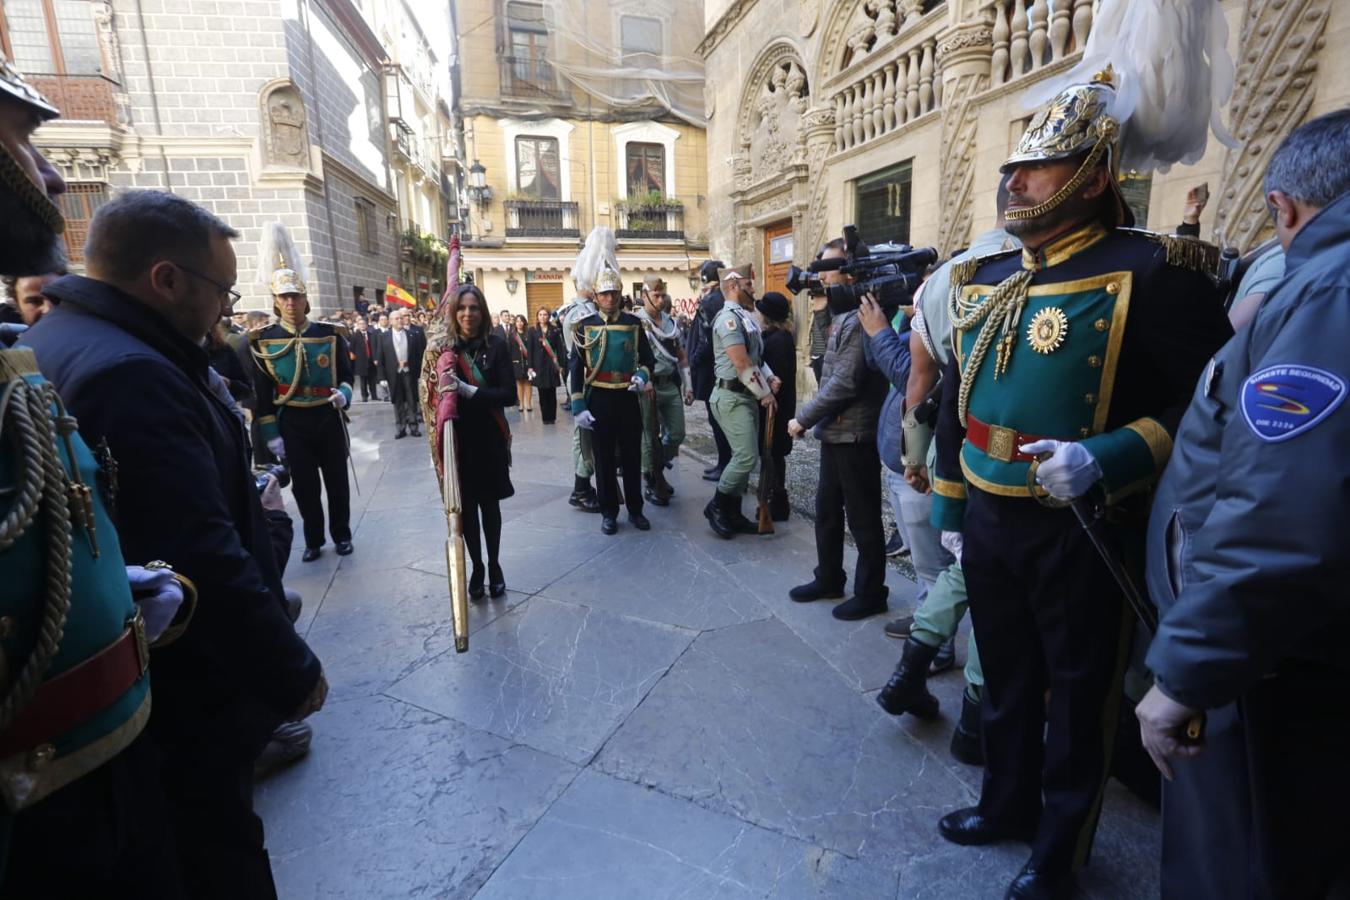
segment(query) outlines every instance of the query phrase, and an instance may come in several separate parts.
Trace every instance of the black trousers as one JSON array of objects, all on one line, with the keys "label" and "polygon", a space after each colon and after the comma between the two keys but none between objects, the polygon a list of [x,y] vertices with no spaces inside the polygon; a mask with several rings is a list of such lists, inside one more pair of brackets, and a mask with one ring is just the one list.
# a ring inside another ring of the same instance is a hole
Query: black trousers
[{"label": "black trousers", "polygon": [[556,421],[557,409],[557,395],[555,387],[539,387],[538,391],[541,414],[543,423],[552,423]]},{"label": "black trousers", "polygon": [[302,518],[306,547],[319,548],[325,543],[324,508],[320,499],[320,472],[328,503],[329,531],[334,541],[350,541],[350,491],[347,473],[347,446],[340,412],[327,403],[319,407],[301,408],[290,407],[279,411],[278,422],[292,476],[292,490]]},{"label": "black trousers", "polygon": [[1273,677],[1259,680],[1238,703],[1208,711],[1204,753],[1193,759],[1174,760],[1175,779],[1163,785],[1162,897],[1171,898],[1350,898],[1350,820],[1344,813],[1350,802],[1350,708],[1346,702],[1350,679],[1345,671],[1309,663],[1286,662],[1277,667]]},{"label": "black trousers", "polygon": [[1048,509],[1030,498],[997,496],[971,488],[963,525],[964,548],[962,562],[978,648],[986,679],[982,700],[983,747],[986,763],[979,807],[982,814],[1008,828],[1038,824],[1030,859],[1041,870],[1062,873],[1085,864],[1091,848],[1114,741],[1133,619],[1117,586],[1070,509]]},{"label": "black trousers", "polygon": [[160,782],[161,759],[150,737],[142,733],[116,757],[15,816],[7,823],[9,834],[6,864],[0,878],[0,897],[24,898],[138,897],[147,900],[174,900],[190,896],[181,882],[174,836]]},{"label": "black trousers", "polygon": [[417,385],[410,371],[400,371],[393,374],[389,384],[391,399],[395,406],[398,429],[401,430],[416,426],[419,420],[417,409]]},{"label": "black trousers", "polygon": [[732,457],[732,449],[721,427],[713,414],[710,401],[704,402],[717,450],[717,464],[718,468],[724,468]]},{"label": "black trousers", "polygon": [[843,566],[845,524],[853,536],[858,552],[853,591],[854,595],[866,601],[882,601],[889,595],[885,580],[885,539],[881,515],[881,464],[875,440],[852,443],[821,443],[816,509],[815,537],[818,563],[814,576],[823,584],[842,588],[847,579]]},{"label": "black trousers", "polygon": [[359,387],[361,398],[364,401],[370,401],[372,397],[376,395],[375,384],[375,380],[372,376],[369,371],[362,373],[358,373],[355,377]]},{"label": "black trousers", "polygon": [[643,509],[641,459],[641,443],[643,435],[640,407],[636,393],[629,391],[591,388],[587,400],[588,408],[595,418],[593,445],[596,476],[596,490],[602,515],[612,517],[618,515],[619,501],[615,488],[617,484],[616,460],[622,465],[624,497],[628,511],[639,515]]}]

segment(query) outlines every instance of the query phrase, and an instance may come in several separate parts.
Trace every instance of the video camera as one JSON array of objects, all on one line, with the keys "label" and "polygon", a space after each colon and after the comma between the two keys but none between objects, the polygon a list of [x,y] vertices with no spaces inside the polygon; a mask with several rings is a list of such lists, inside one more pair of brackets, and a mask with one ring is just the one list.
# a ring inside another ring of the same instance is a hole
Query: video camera
[{"label": "video camera", "polygon": [[[886,314],[892,316],[897,308],[909,302],[927,270],[938,258],[937,250],[930,248],[916,249],[909,245],[889,242],[870,247],[861,241],[856,225],[847,225],[843,231],[846,256],[838,259],[816,259],[805,271],[796,266],[790,266],[786,286],[793,294],[805,290],[816,296],[826,296],[831,311],[836,315],[857,309],[864,295],[871,293]],[[854,284],[824,285],[819,272],[836,271],[853,276]]]},{"label": "video camera", "polygon": [[289,485],[291,478],[288,466],[284,464],[274,464],[254,468],[256,490],[260,495],[266,490],[268,482],[268,476],[273,476],[277,479],[279,488],[284,488]]}]

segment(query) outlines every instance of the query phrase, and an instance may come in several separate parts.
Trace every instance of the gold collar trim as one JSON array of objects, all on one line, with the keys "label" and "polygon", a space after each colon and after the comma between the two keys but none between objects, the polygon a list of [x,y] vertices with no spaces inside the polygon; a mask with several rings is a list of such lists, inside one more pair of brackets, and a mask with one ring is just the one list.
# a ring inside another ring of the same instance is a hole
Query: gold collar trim
[{"label": "gold collar trim", "polygon": [[1022,251],[1022,266],[1025,271],[1037,272],[1060,264],[1104,239],[1108,234],[1107,229],[1098,222],[1093,221],[1065,235],[1055,239],[1036,251],[1024,247]]},{"label": "gold collar trim", "polygon": [[310,324],[306,318],[299,329],[294,327],[283,319],[278,316],[278,323],[287,331],[298,336],[302,334],[308,328]]}]

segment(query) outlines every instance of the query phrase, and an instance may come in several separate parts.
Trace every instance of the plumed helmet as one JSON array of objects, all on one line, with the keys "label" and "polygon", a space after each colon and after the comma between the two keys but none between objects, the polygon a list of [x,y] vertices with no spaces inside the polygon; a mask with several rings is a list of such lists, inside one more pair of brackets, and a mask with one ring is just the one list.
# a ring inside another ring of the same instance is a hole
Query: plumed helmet
[{"label": "plumed helmet", "polygon": [[1013,152],[1000,169],[1006,174],[1015,165],[1030,162],[1059,160],[1089,152],[1101,141],[1110,146],[1119,134],[1119,123],[1109,113],[1115,99],[1115,89],[1112,69],[1108,66],[1088,83],[1069,86],[1057,94],[1034,115]]},{"label": "plumed helmet", "polygon": [[12,65],[4,54],[0,51],[0,91],[5,95],[21,102],[37,111],[45,119],[51,119],[60,116],[60,111],[25,80],[21,73]]},{"label": "plumed helmet", "polygon": [[615,292],[622,293],[624,285],[618,272],[606,265],[600,271],[595,281],[595,293]]}]

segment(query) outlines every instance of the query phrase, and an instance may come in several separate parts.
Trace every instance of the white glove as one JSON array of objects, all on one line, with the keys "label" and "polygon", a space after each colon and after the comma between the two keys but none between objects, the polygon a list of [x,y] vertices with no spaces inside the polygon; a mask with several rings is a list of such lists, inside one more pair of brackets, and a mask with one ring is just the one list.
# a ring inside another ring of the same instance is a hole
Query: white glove
[{"label": "white glove", "polygon": [[596,421],[592,413],[588,410],[583,410],[574,417],[576,425],[589,430],[593,429]]},{"label": "white glove", "polygon": [[283,461],[286,459],[286,454],[284,441],[280,436],[267,441],[267,448],[278,460]]},{"label": "white glove", "polygon": [[640,376],[635,374],[631,377],[629,386],[626,390],[633,392],[639,392],[645,389],[646,382]]},{"label": "white glove", "polygon": [[477,392],[479,388],[475,385],[469,384],[461,380],[456,380],[455,387],[457,392],[462,396],[468,398],[472,398]]},{"label": "white glove", "polygon": [[335,390],[330,395],[329,400],[336,409],[341,410],[347,407],[348,403],[345,393],[339,390]]},{"label": "white glove", "polygon": [[1052,453],[1051,457],[1039,465],[1036,478],[1052,497],[1059,500],[1072,500],[1085,494],[1103,475],[1100,465],[1087,448],[1076,442],[1064,442],[1053,440],[1041,440],[1020,447],[1020,452],[1032,455]]},{"label": "white glove", "polygon": [[536,371],[532,367],[527,371],[528,377],[531,381],[535,380],[537,375]]},{"label": "white glove", "polygon": [[145,626],[147,639],[151,644],[158,639],[172,623],[184,598],[182,587],[174,577],[173,572],[167,569],[148,569],[138,566],[126,566],[126,571],[133,598],[139,607]]},{"label": "white glove", "polygon": [[942,547],[952,554],[958,564],[960,563],[963,549],[963,537],[961,532],[947,531],[942,531],[940,537],[940,542]]}]

